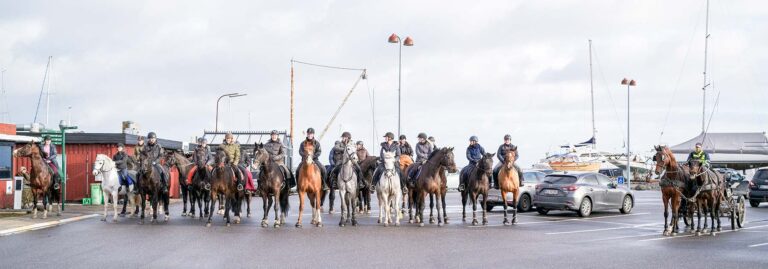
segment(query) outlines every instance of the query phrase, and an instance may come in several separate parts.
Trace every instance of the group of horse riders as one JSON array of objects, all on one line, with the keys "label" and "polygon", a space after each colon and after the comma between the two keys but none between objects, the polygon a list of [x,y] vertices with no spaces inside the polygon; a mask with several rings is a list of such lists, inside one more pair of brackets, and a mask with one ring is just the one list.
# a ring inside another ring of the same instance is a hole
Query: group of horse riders
[{"label": "group of horse riders", "polygon": [[[511,143],[511,135],[507,134],[503,137],[504,141],[498,148],[496,152],[496,156],[500,162],[494,167],[491,179],[489,183],[491,188],[499,190],[498,179],[499,170],[504,162],[505,164],[507,152],[512,151],[515,153],[516,158],[519,158],[517,146]],[[469,162],[469,165],[463,168],[460,173],[465,174],[469,173],[473,167],[477,166],[479,161],[482,159],[486,152],[484,148],[479,143],[478,137],[473,135],[469,140],[469,145],[466,151],[466,156]],[[523,177],[522,170],[515,162],[514,167],[518,174],[519,182],[519,186],[523,187]],[[458,190],[463,191],[466,187],[467,182],[465,182],[468,176],[460,177],[461,179]]]}]

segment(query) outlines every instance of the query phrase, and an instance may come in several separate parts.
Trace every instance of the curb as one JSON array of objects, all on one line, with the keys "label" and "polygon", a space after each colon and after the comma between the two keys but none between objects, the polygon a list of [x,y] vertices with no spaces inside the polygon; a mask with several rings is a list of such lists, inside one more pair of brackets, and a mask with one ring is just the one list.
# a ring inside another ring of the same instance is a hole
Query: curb
[{"label": "curb", "polygon": [[0,237],[21,233],[29,231],[43,229],[61,225],[71,222],[74,222],[91,218],[98,216],[100,214],[90,214],[88,215],[79,216],[60,220],[58,220],[41,223],[34,224],[20,227],[3,230],[0,230]]}]

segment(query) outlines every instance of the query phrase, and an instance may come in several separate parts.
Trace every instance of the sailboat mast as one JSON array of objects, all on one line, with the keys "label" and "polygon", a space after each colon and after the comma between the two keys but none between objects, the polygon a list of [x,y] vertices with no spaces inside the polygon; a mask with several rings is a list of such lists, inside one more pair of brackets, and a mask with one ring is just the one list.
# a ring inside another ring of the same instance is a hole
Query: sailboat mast
[{"label": "sailboat mast", "polygon": [[592,69],[593,68],[592,61],[592,41],[590,38],[589,43],[589,58],[590,78],[590,82],[591,102],[591,106],[592,126],[592,130],[593,136],[592,134],[593,142],[593,148],[596,148],[596,134],[595,119],[594,98],[593,78],[593,74]]},{"label": "sailboat mast", "polygon": [[709,23],[709,0],[706,0],[706,11],[705,34],[704,58],[703,84],[702,90],[703,92],[702,119],[702,133],[706,132],[705,131],[706,111],[706,89],[709,85],[707,82],[707,64],[708,44],[708,40],[710,36],[708,29]]}]

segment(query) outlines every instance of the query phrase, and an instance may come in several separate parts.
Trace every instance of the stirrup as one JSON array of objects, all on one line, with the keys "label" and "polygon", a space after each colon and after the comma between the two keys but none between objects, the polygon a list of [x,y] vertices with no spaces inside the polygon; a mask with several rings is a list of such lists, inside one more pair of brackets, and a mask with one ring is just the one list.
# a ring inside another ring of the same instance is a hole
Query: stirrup
[{"label": "stirrup", "polygon": [[238,184],[237,186],[237,190],[239,191],[243,191],[244,189],[243,184]]},{"label": "stirrup", "polygon": [[465,191],[465,187],[464,184],[460,184],[458,187],[458,191],[462,192]]},{"label": "stirrup", "polygon": [[210,191],[211,187],[211,184],[209,183],[205,183],[204,188],[206,191]]},{"label": "stirrup", "polygon": [[60,188],[60,184],[58,183],[54,183],[53,188],[55,190],[59,190]]}]

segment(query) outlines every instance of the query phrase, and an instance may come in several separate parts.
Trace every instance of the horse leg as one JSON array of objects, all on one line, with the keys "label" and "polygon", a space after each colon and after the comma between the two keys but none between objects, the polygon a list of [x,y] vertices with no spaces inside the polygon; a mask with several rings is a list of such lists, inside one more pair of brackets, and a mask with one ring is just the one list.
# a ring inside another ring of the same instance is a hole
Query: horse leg
[{"label": "horse leg", "polygon": [[129,189],[128,191],[128,186],[124,186],[126,187],[126,192],[125,197],[123,200],[123,204],[122,209],[120,215],[120,216],[124,216],[126,213],[127,205],[129,201],[130,191]]},{"label": "horse leg", "polygon": [[271,200],[269,199],[269,195],[262,193],[261,197],[263,202],[263,217],[261,222],[261,226],[264,228],[268,227],[268,215],[271,204]]},{"label": "horse leg", "polygon": [[157,208],[158,200],[158,196],[155,192],[151,197],[151,207],[153,212],[152,213],[152,218],[151,223],[155,223],[157,219],[158,207]]},{"label": "horse leg", "polygon": [[663,216],[664,214],[664,228],[663,235],[667,237],[670,233],[669,225],[672,223],[668,222],[669,212],[669,208],[668,210],[669,204],[669,198],[667,194],[663,194],[662,200],[663,198],[664,211]]},{"label": "horse leg", "polygon": [[183,205],[183,211],[181,215],[182,217],[187,216],[187,210],[188,194],[186,189],[183,185],[181,188],[181,193]]},{"label": "horse leg", "polygon": [[441,193],[441,199],[443,216],[443,220],[444,224],[448,225],[448,218],[447,211],[446,206],[447,208],[446,199],[447,189],[446,191]]},{"label": "horse leg", "polygon": [[[482,223],[483,225],[487,225],[488,223],[487,215],[487,210],[485,210],[487,207],[487,192],[483,193],[482,192],[483,198],[483,202],[481,208],[482,216],[483,220]],[[478,194],[478,198],[479,196],[481,194]]]},{"label": "horse leg", "polygon": [[[379,211],[377,223],[381,224],[383,220],[385,211],[385,206],[389,206],[389,204],[385,202],[386,198],[383,192],[379,191],[377,191],[377,195],[378,201]],[[385,226],[389,225],[385,222],[384,223],[384,227]]]},{"label": "horse leg", "polygon": [[462,204],[462,221],[465,222],[466,222],[466,211],[467,197],[468,193],[464,192],[460,192],[461,196]]},{"label": "horse leg", "polygon": [[330,186],[329,195],[328,194],[329,200],[329,205],[328,203],[329,209],[329,214],[333,214],[334,212],[334,204],[336,196],[336,192],[334,190],[333,186]]},{"label": "horse leg", "polygon": [[507,209],[508,209],[508,204],[506,199],[507,195],[507,193],[502,187],[501,192],[501,197],[503,208],[504,217],[503,221],[503,225],[509,225]]},{"label": "horse leg", "polygon": [[438,188],[438,190],[435,195],[436,195],[435,200],[437,204],[436,206],[437,214],[437,223],[438,227],[439,227],[443,226],[442,205],[441,192]]},{"label": "horse leg", "polygon": [[518,211],[518,207],[519,203],[518,199],[519,195],[519,189],[512,191],[513,199],[513,204],[512,206],[513,210],[513,214],[511,223],[514,224],[516,223],[516,219]]},{"label": "horse leg", "polygon": [[[715,207],[717,204],[715,198],[710,203],[710,217],[712,224],[711,231],[710,229],[710,234],[711,236],[715,236],[717,228],[718,226],[719,228],[719,217],[717,214],[717,208]],[[715,221],[717,221],[718,225],[716,228],[715,224],[716,226]]]},{"label": "horse leg", "polygon": [[42,196],[43,210],[43,214],[42,219],[46,219],[47,218],[48,208],[48,201],[49,195],[45,192],[44,191]]},{"label": "horse leg", "polygon": [[430,193],[429,195],[430,197],[430,211],[429,222],[430,224],[434,224],[435,222],[435,218],[433,213],[434,209],[435,201],[434,203],[435,194]]},{"label": "horse leg", "polygon": [[117,210],[118,212],[117,207],[118,207],[117,202],[119,198],[119,194],[118,191],[113,191],[112,195],[113,207],[113,217],[112,222],[117,222],[117,217],[118,215]]},{"label": "horse leg", "polygon": [[105,200],[104,203],[104,208],[103,215],[101,219],[101,221],[106,221],[109,202],[109,199],[110,195],[109,191],[103,188],[102,189],[102,198],[103,196]]},{"label": "horse leg", "polygon": [[[397,189],[399,190],[395,190],[395,198],[393,202],[393,204],[397,205],[397,201],[400,201],[402,198],[403,194],[401,189]],[[400,210],[396,210],[395,208],[395,215],[396,213],[395,220],[395,226],[400,226],[400,222],[402,218],[402,213]]]},{"label": "horse leg", "polygon": [[[352,226],[357,226],[356,214],[358,213],[353,210],[349,213],[351,213]],[[358,196],[356,195],[349,195],[351,202],[350,204],[353,205],[357,203]],[[359,193],[358,186],[355,185],[353,191],[358,191]]]},{"label": "horse leg", "polygon": [[680,200],[678,199],[673,198],[672,202],[671,200],[672,220],[671,231],[671,235],[676,235],[679,231],[679,216]]},{"label": "horse leg", "polygon": [[697,223],[696,234],[698,237],[701,233],[701,219],[702,203],[697,199],[696,204],[697,202],[697,208],[696,212],[697,216]]},{"label": "horse leg", "polygon": [[339,196],[341,201],[340,205],[340,209],[341,213],[339,225],[341,227],[345,227],[346,215],[345,213],[347,209],[346,206],[346,194],[344,189],[340,189],[339,192]]},{"label": "horse leg", "polygon": [[169,213],[170,196],[169,194],[166,194],[162,195],[163,208],[164,212],[164,222],[168,222],[169,221],[169,217],[170,211]]},{"label": "horse leg", "polygon": [[478,225],[478,222],[476,217],[477,203],[477,196],[474,192],[470,192],[470,199],[472,203],[472,216],[473,220],[472,221],[472,225],[474,226]]},{"label": "horse leg", "polygon": [[[146,203],[145,195],[142,191],[140,194],[141,203],[140,204],[140,210],[141,212],[139,224],[144,224],[145,215],[145,211]],[[209,221],[210,223],[210,220]]]},{"label": "horse leg", "polygon": [[274,195],[274,206],[275,218],[275,222],[273,225],[274,228],[279,228],[281,224],[280,207],[280,195],[281,195],[279,190],[277,190]]},{"label": "horse leg", "polygon": [[302,226],[302,218],[305,201],[304,202],[306,193],[305,191],[299,191],[299,211],[298,218],[297,222],[295,226],[298,228],[301,228]]}]

